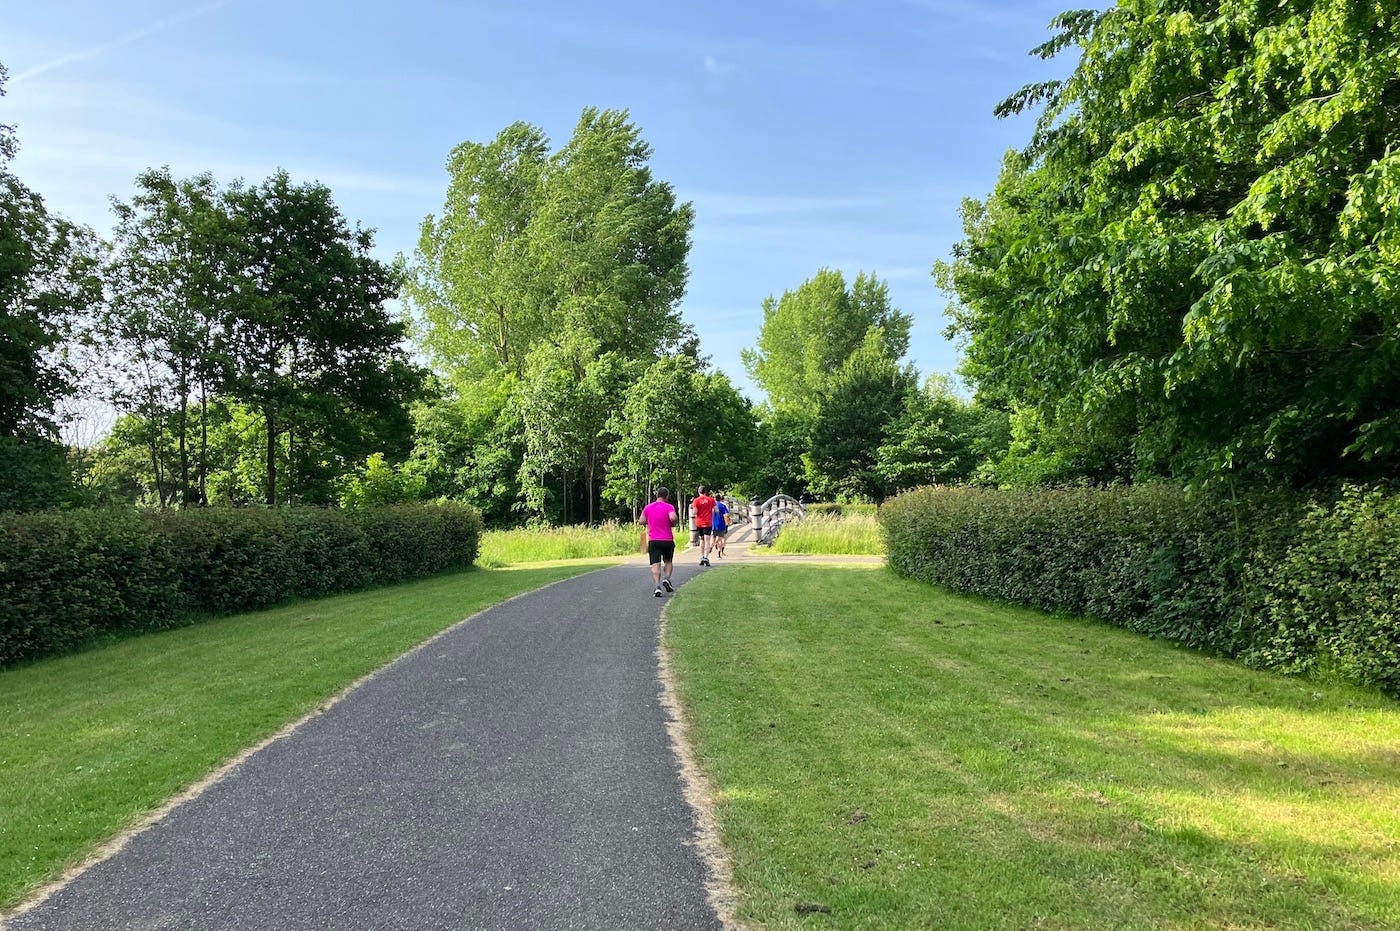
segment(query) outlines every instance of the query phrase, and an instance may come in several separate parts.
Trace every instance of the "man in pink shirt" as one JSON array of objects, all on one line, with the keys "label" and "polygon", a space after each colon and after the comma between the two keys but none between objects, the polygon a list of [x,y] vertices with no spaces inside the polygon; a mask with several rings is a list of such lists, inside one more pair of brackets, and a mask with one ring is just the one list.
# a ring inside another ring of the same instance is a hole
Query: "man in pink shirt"
[{"label": "man in pink shirt", "polygon": [[669,592],[674,592],[671,579],[675,549],[673,529],[679,521],[676,509],[669,501],[669,490],[663,486],[656,490],[654,501],[641,510],[641,519],[647,528],[647,549],[651,572],[656,585],[654,597],[663,597],[662,586]]}]

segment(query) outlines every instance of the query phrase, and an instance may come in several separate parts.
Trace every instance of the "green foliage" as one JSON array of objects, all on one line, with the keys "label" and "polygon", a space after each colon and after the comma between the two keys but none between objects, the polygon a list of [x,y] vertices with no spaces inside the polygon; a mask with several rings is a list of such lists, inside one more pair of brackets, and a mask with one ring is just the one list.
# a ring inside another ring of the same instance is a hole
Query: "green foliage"
[{"label": "green foliage", "polygon": [[448,164],[450,180],[441,216],[424,220],[419,245],[406,279],[405,296],[424,321],[420,337],[440,367],[464,385],[490,373],[524,376],[528,355],[541,343],[561,348],[576,379],[589,360],[613,351],[625,359],[646,359],[677,348],[689,333],[675,308],[684,291],[693,212],[688,204],[677,204],[671,185],[654,180],[647,165],[652,151],[624,111],[585,109],[568,143],[551,157],[543,131],[522,122],[507,127],[489,144],[466,142],[454,149]]},{"label": "green foliage", "polygon": [[824,386],[811,430],[811,448],[804,458],[807,484],[816,495],[828,498],[882,500],[891,488],[877,467],[878,452],[888,429],[905,409],[907,398],[915,390],[916,376],[911,366],[900,367],[887,350],[879,329],[870,329],[864,341]]},{"label": "green foliage", "polygon": [[1331,476],[1386,477],[1400,464],[1400,332],[1396,286],[1400,153],[1396,151],[1400,24],[1394,4],[1325,0],[1264,4],[1239,0],[1189,4],[1123,0],[1107,12],[1064,15],[1042,55],[1079,45],[1083,57],[1069,80],[1025,90],[1002,106],[1002,114],[1044,105],[1032,143],[1007,158],[994,194],[964,208],[965,239],[937,270],[942,285],[957,295],[950,329],[967,339],[965,371],[980,393],[1017,412],[1032,408],[1040,419],[1039,444],[1052,460],[1037,465],[1096,478],[1162,475],[1218,480],[1230,473],[1303,485]]},{"label": "green foliage", "polygon": [[174,547],[140,514],[123,510],[82,510],[0,516],[0,663],[69,650],[104,635],[170,627],[178,621],[187,602],[181,589]]},{"label": "green foliage", "polygon": [[1312,502],[1303,514],[1291,544],[1278,555],[1258,560],[1250,574],[1261,593],[1260,620],[1247,658],[1258,664],[1300,673],[1331,674],[1377,686],[1392,695],[1400,695],[1400,495],[1392,489],[1347,486],[1336,501]]},{"label": "green foliage", "polygon": [[603,494],[620,505],[649,501],[651,490],[659,485],[670,485],[676,491],[703,481],[717,488],[740,481],[756,453],[757,431],[751,408],[722,373],[703,371],[694,357],[684,354],[656,359],[627,391],[622,406],[608,422],[608,430],[618,437],[608,464],[608,483]]},{"label": "green foliage", "polygon": [[1060,612],[1094,617],[1126,628],[1268,667],[1292,671],[1326,670],[1342,678],[1400,694],[1400,627],[1393,623],[1400,579],[1394,553],[1400,526],[1400,497],[1379,489],[1346,491],[1337,501],[1321,497],[1309,503],[1278,493],[1258,498],[1190,497],[1171,487],[1148,486],[1022,490],[927,488],[886,501],[880,513],[890,565],[903,574],[956,590]]},{"label": "green foliage", "polygon": [[366,461],[363,471],[345,476],[338,480],[340,507],[353,509],[406,503],[422,499],[427,485],[427,477],[413,471],[406,463],[396,466],[387,463],[383,453],[374,453]]},{"label": "green foliage", "polygon": [[815,413],[832,380],[850,357],[875,333],[876,340],[889,358],[898,360],[907,352],[911,319],[890,305],[887,283],[861,272],[848,290],[842,272],[824,268],[793,291],[787,291],[776,301],[771,295],[763,302],[763,321],[756,349],[745,349],[741,356],[751,377],[767,394],[769,402],[774,408],[793,408],[799,412]]},{"label": "green foliage", "polygon": [[262,608],[295,597],[309,597],[398,582],[472,565],[478,552],[481,530],[480,514],[461,504],[358,509],[352,512],[324,509],[195,509],[180,511],[89,510],[0,517],[0,664],[65,651],[108,635],[166,628],[204,615]]}]

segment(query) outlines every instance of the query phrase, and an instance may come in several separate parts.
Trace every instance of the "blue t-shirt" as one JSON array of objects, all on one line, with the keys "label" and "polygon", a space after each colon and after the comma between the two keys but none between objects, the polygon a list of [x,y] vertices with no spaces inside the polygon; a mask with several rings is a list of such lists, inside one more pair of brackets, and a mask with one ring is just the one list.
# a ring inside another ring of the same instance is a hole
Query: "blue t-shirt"
[{"label": "blue t-shirt", "polygon": [[712,519],[712,530],[727,530],[728,523],[727,518],[729,510],[723,502],[716,502]]}]

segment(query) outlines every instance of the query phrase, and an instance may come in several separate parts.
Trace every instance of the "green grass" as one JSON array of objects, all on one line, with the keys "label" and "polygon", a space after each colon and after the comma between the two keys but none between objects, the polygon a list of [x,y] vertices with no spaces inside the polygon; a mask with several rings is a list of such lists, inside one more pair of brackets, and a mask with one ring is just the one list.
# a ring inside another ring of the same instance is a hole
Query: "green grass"
[{"label": "green grass", "polygon": [[639,551],[641,526],[608,521],[596,527],[578,526],[538,529],[523,529],[488,531],[483,534],[478,565],[489,568],[548,561],[630,555]]},{"label": "green grass", "polygon": [[27,892],[248,747],[309,712],[353,682],[460,619],[514,595],[587,570],[589,565],[496,572],[474,570],[374,591],[310,601],[121,641],[105,648],[0,671],[0,907],[12,906]]},{"label": "green grass", "polygon": [[[762,928],[939,929],[1375,929],[1400,927],[1400,705],[1370,693],[1252,671],[1095,623],[960,598],[875,568],[749,565],[693,579],[668,609],[667,637],[698,760],[712,782],[722,837],[731,854],[741,920]],[[831,910],[799,915],[799,903]]]},{"label": "green grass", "polygon": [[884,555],[884,545],[874,513],[811,514],[803,522],[786,524],[774,541],[773,552],[788,554],[833,555]]}]

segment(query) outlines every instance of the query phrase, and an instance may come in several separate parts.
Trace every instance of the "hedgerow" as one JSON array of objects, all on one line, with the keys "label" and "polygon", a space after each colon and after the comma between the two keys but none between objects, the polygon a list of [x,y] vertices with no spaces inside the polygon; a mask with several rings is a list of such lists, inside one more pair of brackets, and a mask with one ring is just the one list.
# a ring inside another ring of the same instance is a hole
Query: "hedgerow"
[{"label": "hedgerow", "polygon": [[1400,495],[1382,488],[1346,488],[1334,495],[1307,499],[1284,492],[1247,498],[1190,497],[1173,487],[1146,485],[1129,487],[1016,490],[925,488],[888,500],[880,511],[889,564],[901,574],[959,591],[1089,617],[1266,668],[1327,675],[1400,693]]},{"label": "hedgerow", "polygon": [[473,508],[449,503],[341,511],[332,509],[201,509],[175,512],[83,511],[0,515],[0,665],[66,651],[106,636],[176,627],[206,616],[262,608],[296,597],[310,597],[385,585],[472,565],[478,555],[482,520]]}]

